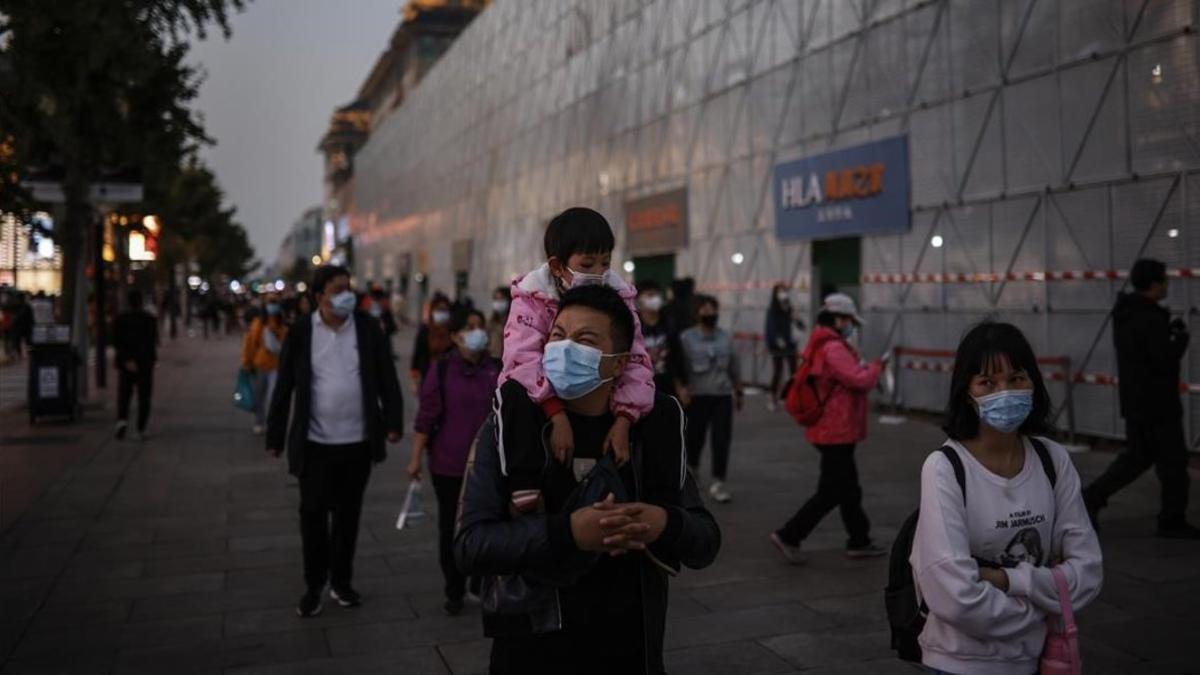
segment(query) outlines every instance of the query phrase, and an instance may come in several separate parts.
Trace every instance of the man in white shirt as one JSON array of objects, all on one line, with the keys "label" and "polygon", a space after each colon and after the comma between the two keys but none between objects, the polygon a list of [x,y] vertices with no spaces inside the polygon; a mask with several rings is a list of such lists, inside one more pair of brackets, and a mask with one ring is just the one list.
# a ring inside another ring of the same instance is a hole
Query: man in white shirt
[{"label": "man in white shirt", "polygon": [[386,458],[386,442],[399,442],[404,422],[400,386],[385,338],[376,320],[354,311],[357,303],[346,268],[326,265],[316,271],[311,287],[317,307],[310,318],[301,318],[286,337],[281,356],[277,383],[270,405],[267,434],[267,452],[279,457],[286,443],[289,471],[299,478],[301,498],[300,508],[306,588],[296,610],[304,618],[321,612],[321,596],[328,582],[331,598],[344,607],[361,605],[361,595],[350,585],[363,496],[372,465]]}]

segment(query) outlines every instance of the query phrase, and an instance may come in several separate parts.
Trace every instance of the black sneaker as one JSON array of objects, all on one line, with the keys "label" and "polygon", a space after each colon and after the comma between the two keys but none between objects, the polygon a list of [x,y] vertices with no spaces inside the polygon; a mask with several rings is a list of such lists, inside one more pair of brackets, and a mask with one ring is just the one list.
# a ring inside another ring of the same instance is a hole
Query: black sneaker
[{"label": "black sneaker", "polygon": [[1200,539],[1200,528],[1192,525],[1185,522],[1181,524],[1172,526],[1166,526],[1160,525],[1155,533],[1157,537],[1165,539],[1178,539],[1187,540]]},{"label": "black sneaker", "polygon": [[118,440],[123,440],[126,436],[128,425],[127,421],[122,420],[117,422],[115,428],[114,433],[114,437]]},{"label": "black sneaker", "polygon": [[342,607],[356,607],[362,605],[362,596],[355,590],[348,586],[340,589],[330,587],[330,597]]},{"label": "black sneaker", "polygon": [[309,591],[302,596],[297,606],[296,611],[299,616],[304,618],[318,615],[323,609],[319,592]]},{"label": "black sneaker", "polygon": [[859,547],[848,547],[845,554],[847,558],[854,559],[864,559],[884,556],[888,553],[885,549],[874,544],[869,544]]},{"label": "black sneaker", "polygon": [[447,599],[444,604],[443,608],[447,615],[452,616],[456,616],[460,614],[464,607],[464,603],[462,599]]}]

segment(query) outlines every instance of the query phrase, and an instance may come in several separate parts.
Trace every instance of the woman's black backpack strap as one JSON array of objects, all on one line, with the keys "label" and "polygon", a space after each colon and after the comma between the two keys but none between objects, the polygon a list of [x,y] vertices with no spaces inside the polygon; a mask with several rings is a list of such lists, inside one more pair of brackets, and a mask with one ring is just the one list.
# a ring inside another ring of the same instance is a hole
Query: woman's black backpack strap
[{"label": "woman's black backpack strap", "polygon": [[966,504],[966,485],[965,468],[956,450],[948,445],[942,445],[939,449],[948,460],[952,467],[955,475],[956,481],[960,487],[962,494],[964,505]]},{"label": "woman's black backpack strap", "polygon": [[1057,479],[1057,475],[1053,460],[1047,448],[1042,441],[1034,437],[1030,437],[1031,443],[1039,459],[1048,478],[1052,488],[1056,488]]}]

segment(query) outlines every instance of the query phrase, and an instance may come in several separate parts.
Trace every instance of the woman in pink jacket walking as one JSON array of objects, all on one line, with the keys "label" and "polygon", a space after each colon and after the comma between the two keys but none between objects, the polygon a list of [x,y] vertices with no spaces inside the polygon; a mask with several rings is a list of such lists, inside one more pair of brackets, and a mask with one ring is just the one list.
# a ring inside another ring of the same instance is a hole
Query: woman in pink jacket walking
[{"label": "woman in pink jacket walking", "polygon": [[793,564],[803,564],[805,560],[800,551],[800,544],[833,508],[838,507],[848,535],[846,555],[851,558],[863,558],[883,555],[887,551],[873,544],[869,535],[870,523],[861,505],[862,497],[854,455],[856,444],[866,438],[869,391],[875,386],[883,366],[880,359],[863,365],[856,351],[847,340],[862,323],[852,297],[835,292],[827,297],[817,317],[817,324],[803,352],[803,360],[811,362],[819,397],[825,402],[820,421],[806,429],[806,437],[821,453],[820,472],[817,491],[782,528],[772,533],[769,538],[787,561]]}]

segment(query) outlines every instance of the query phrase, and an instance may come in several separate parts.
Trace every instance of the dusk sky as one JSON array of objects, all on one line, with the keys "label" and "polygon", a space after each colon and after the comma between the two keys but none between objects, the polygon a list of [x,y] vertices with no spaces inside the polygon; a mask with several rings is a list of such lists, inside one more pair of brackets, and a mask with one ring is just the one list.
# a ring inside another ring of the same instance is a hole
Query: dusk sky
[{"label": "dusk sky", "polygon": [[322,162],[315,148],[334,108],[351,100],[400,20],[401,0],[254,0],[243,13],[232,17],[233,36],[226,42],[218,33],[193,45],[191,59],[208,73],[195,106],[203,116],[207,132],[218,144],[202,151],[207,164],[212,167],[231,204],[238,208],[237,218],[246,227],[259,258],[268,264],[274,262],[282,237],[305,208],[319,204],[322,197]]}]

